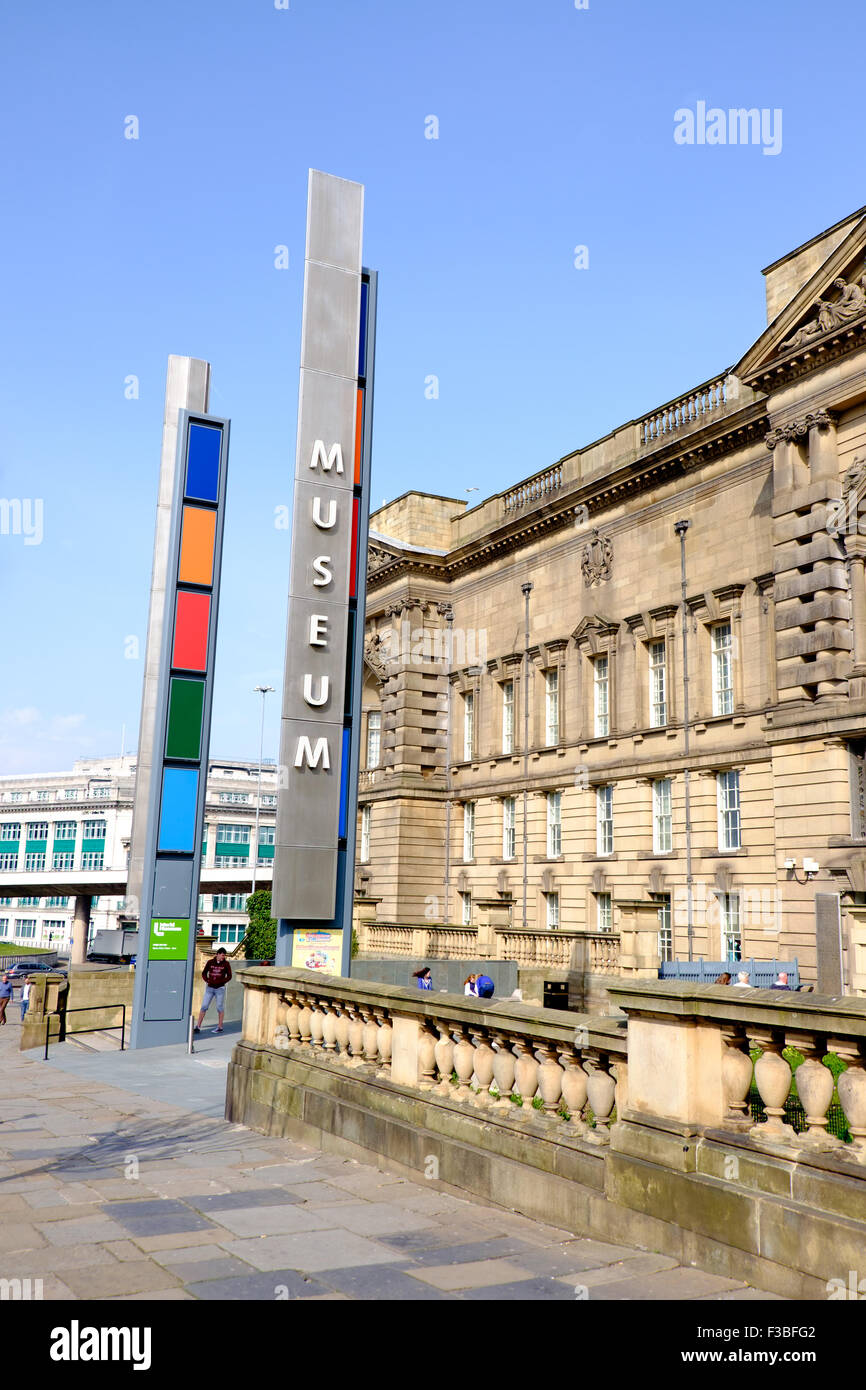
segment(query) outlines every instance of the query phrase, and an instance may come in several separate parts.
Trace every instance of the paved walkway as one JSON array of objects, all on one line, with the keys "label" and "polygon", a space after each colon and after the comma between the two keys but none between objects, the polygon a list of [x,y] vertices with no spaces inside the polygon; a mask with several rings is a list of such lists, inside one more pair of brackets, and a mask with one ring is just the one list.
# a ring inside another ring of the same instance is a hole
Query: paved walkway
[{"label": "paved walkway", "polygon": [[238,1031],[200,1035],[194,1057],[176,1047],[133,1052],[86,1053],[72,1043],[53,1046],[47,1063],[40,1052],[20,1053],[17,1003],[0,1038],[0,1278],[41,1278],[44,1299],[367,1300],[715,1300],[772,1298],[737,1282],[681,1266],[669,1257],[580,1238],[521,1216],[284,1140],[266,1138],[223,1119],[226,1066]]}]

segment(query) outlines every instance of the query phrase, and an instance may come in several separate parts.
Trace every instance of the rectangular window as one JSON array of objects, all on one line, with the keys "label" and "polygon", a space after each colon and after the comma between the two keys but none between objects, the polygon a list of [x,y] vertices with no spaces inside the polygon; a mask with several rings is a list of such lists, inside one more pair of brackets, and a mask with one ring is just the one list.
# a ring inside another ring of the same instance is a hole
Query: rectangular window
[{"label": "rectangular window", "polygon": [[670,779],[661,779],[653,782],[653,853],[658,854],[670,853],[672,849],[672,827],[671,790],[672,784]]},{"label": "rectangular window", "polygon": [[18,866],[18,851],[13,852],[0,852],[0,870],[12,871],[16,871]]},{"label": "rectangular window", "polygon": [[225,823],[217,824],[216,843],[250,844],[250,827],[245,825],[236,825]]},{"label": "rectangular window", "polygon": [[217,865],[221,868],[249,868],[249,859],[247,855],[220,854]]},{"label": "rectangular window", "polygon": [[468,861],[474,860],[475,844],[475,802],[466,802],[463,807],[463,860]]},{"label": "rectangular window", "polygon": [[79,794],[77,788],[66,788],[63,793],[64,799],[71,800],[78,799]]},{"label": "rectangular window", "polygon": [[260,825],[258,839],[260,845],[275,845],[275,825]]},{"label": "rectangular window", "polygon": [[471,691],[464,694],[464,750],[463,755],[464,761],[472,761],[474,754],[474,695]]},{"label": "rectangular window", "polygon": [[17,906],[31,906],[40,907],[41,898],[37,896],[29,896],[25,897],[20,897],[17,901]]},{"label": "rectangular window", "polygon": [[727,715],[733,713],[732,644],[732,636],[731,623],[728,621],[714,625],[711,631],[712,643],[713,715]]},{"label": "rectangular window", "polygon": [[546,725],[545,742],[548,747],[557,745],[559,741],[559,668],[552,668],[545,673]]},{"label": "rectangular window", "polygon": [[10,795],[10,802],[18,802],[26,800],[26,795],[23,791],[17,790],[19,791],[12,791]]},{"label": "rectangular window", "polygon": [[610,728],[609,717],[609,662],[607,656],[598,656],[593,663],[594,685],[594,736],[599,737],[608,737]]},{"label": "rectangular window", "polygon": [[649,642],[650,715],[650,727],[661,727],[667,724],[667,682],[666,659],[666,643],[663,639]]},{"label": "rectangular window", "polygon": [[43,789],[36,792],[36,800],[41,802],[53,800],[55,794],[53,790],[47,790]]},{"label": "rectangular window", "polygon": [[219,792],[218,797],[219,801],[223,803],[249,803],[249,793],[233,792]]},{"label": "rectangular window", "polygon": [[95,852],[89,851],[82,853],[81,859],[81,868],[89,870],[102,870],[104,866],[104,854],[101,852]]},{"label": "rectangular window", "polygon": [[44,840],[48,838],[48,822],[37,822],[35,823],[27,823],[26,830],[26,838],[28,842]]},{"label": "rectangular window", "polygon": [[58,919],[48,919],[43,921],[42,926],[43,934],[48,933],[49,937],[56,933],[62,934],[65,932],[66,924],[64,920]]},{"label": "rectangular window", "polygon": [[738,850],[741,846],[740,795],[739,782],[739,774],[736,770],[717,774],[718,823],[718,850],[723,851]]},{"label": "rectangular window", "polygon": [[[48,907],[67,907],[69,900],[67,896],[46,897],[45,906]],[[120,905],[122,905],[122,900],[118,900]]]},{"label": "rectangular window", "polygon": [[611,932],[613,928],[612,903],[612,895],[608,893],[597,893],[596,898],[596,929],[600,932]]},{"label": "rectangular window", "polygon": [[36,934],[36,919],[15,919],[15,938],[24,941],[34,939]]},{"label": "rectangular window", "polygon": [[276,806],[277,802],[277,796],[272,794],[263,794],[261,797],[261,806]]},{"label": "rectangular window", "polygon": [[106,821],[103,819],[85,819],[82,824],[82,836],[84,840],[99,839],[104,839],[106,834]]},{"label": "rectangular window", "polygon": [[25,854],[25,871],[40,871],[44,870],[46,857],[45,853],[29,852]]},{"label": "rectangular window", "polygon": [[95,799],[107,799],[110,795],[110,788],[103,786],[96,786],[91,789],[91,797]]},{"label": "rectangular window", "polygon": [[371,816],[371,806],[368,804],[361,807],[360,859],[362,863],[367,863],[370,859],[370,838]]},{"label": "rectangular window", "polygon": [[213,934],[217,942],[223,945],[235,945],[241,940],[245,934],[245,930],[243,926],[239,924],[214,924]]},{"label": "rectangular window", "polygon": [[558,929],[560,923],[559,908],[559,893],[556,891],[545,893],[546,909],[546,925],[548,930],[554,930]]},{"label": "rectangular window", "polygon": [[509,681],[502,684],[502,753],[512,753],[514,749],[514,681]]},{"label": "rectangular window", "polygon": [[612,802],[613,790],[612,786],[605,786],[597,788],[597,855],[610,855],[613,851],[613,809]]},{"label": "rectangular window", "polygon": [[54,841],[75,840],[77,827],[75,821],[59,821],[54,824],[53,831]]},{"label": "rectangular window", "polygon": [[561,792],[553,792],[547,794],[547,858],[558,858],[562,853],[561,828]]},{"label": "rectangular window", "polygon": [[244,911],[246,904],[246,897],[242,894],[219,894],[212,897],[212,911]]},{"label": "rectangular window", "polygon": [[52,870],[72,871],[74,865],[74,852],[59,852],[52,855]]},{"label": "rectangular window", "polygon": [[658,911],[658,945],[659,961],[672,961],[673,957],[672,922],[671,917],[671,897],[667,895],[659,900]]},{"label": "rectangular window", "polygon": [[505,797],[503,801],[503,842],[502,855],[503,859],[511,859],[515,857],[516,847],[515,797]]},{"label": "rectangular window", "polygon": [[381,751],[381,712],[371,711],[367,717],[367,741],[366,766],[369,771],[376,768],[380,765]]},{"label": "rectangular window", "polygon": [[462,925],[466,926],[471,925],[472,915],[472,903],[471,892],[461,891],[460,895],[461,903],[461,919]]},{"label": "rectangular window", "polygon": [[21,824],[18,822],[10,822],[0,825],[0,841],[13,841],[17,842],[20,840]]},{"label": "rectangular window", "polygon": [[9,918],[0,918],[0,937],[6,937],[8,934]]},{"label": "rectangular window", "polygon": [[740,921],[739,898],[737,894],[721,893],[719,897],[722,937],[722,950],[723,958],[729,962],[739,962],[742,958],[742,941]]}]

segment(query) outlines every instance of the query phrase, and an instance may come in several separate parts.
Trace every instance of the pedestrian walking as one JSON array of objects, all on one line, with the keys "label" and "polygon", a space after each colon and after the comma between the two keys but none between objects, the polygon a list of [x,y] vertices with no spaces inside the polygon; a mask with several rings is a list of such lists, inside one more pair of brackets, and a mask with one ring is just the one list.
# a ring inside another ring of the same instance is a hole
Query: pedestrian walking
[{"label": "pedestrian walking", "polygon": [[413,973],[413,978],[415,978],[419,989],[424,990],[432,990],[432,975],[429,967],[425,967]]},{"label": "pedestrian walking", "polygon": [[206,986],[202,1001],[202,1005],[193,1032],[199,1032],[204,1018],[212,1002],[216,1003],[218,1015],[218,1025],[215,1031],[219,1034],[223,1032],[223,1024],[225,1008],[225,987],[232,978],[232,970],[224,948],[220,948],[215,955],[207,961],[201,973]]},{"label": "pedestrian walking", "polygon": [[14,987],[7,974],[3,973],[0,983],[0,1025],[6,1025],[6,1010],[8,1002],[12,999]]},{"label": "pedestrian walking", "polygon": [[20,1014],[21,1022],[23,1023],[29,1004],[29,998],[32,987],[30,979],[26,979],[22,986],[20,1002]]}]

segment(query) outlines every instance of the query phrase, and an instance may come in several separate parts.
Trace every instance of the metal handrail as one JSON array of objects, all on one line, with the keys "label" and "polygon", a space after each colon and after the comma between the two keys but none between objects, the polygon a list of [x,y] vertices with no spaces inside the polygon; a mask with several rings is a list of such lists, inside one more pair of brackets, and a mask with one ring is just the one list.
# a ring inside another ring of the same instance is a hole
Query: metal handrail
[{"label": "metal handrail", "polygon": [[[127,1006],[123,1003],[118,1004],[104,1004],[80,1007],[46,1015],[46,1024],[45,1047],[43,1060],[48,1060],[48,1053],[50,1041],[50,1023],[53,1018],[63,1018],[72,1013],[90,1011],[97,1009],[103,1010],[120,1008],[122,1013],[121,1028],[121,1042],[120,1051],[125,1050],[125,1023]],[[86,1033],[92,1031],[103,1031],[99,1028],[78,1030],[79,1033]]]}]

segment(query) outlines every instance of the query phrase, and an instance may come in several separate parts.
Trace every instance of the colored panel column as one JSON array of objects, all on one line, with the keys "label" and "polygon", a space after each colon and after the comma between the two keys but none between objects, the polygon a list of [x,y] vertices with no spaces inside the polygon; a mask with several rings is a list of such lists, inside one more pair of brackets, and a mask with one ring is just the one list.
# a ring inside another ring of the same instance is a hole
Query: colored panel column
[{"label": "colored panel column", "polygon": [[204,693],[204,682],[171,677],[170,685],[165,757],[197,761],[201,754],[201,740]]},{"label": "colored panel column", "polygon": [[211,599],[209,595],[189,592],[178,592],[177,596],[172,658],[172,668],[204,672],[206,668]]},{"label": "colored panel column", "polygon": [[216,520],[216,512],[184,504],[178,582],[208,586],[212,585]]}]

